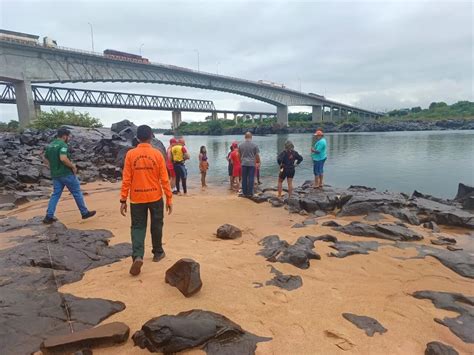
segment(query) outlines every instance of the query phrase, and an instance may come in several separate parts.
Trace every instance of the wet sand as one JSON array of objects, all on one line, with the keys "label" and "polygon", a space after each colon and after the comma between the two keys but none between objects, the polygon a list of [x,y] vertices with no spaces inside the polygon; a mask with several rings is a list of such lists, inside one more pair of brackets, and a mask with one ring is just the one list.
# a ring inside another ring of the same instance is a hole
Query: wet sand
[{"label": "wet sand", "polygon": [[[432,320],[458,314],[436,309],[429,300],[417,300],[410,293],[421,290],[456,292],[472,297],[474,289],[472,280],[460,276],[444,266],[434,258],[403,260],[396,257],[409,257],[417,254],[414,248],[404,250],[391,247],[381,247],[378,252],[339,259],[326,256],[332,250],[327,243],[317,241],[314,248],[321,256],[322,260],[312,260],[309,270],[301,270],[289,264],[271,263],[256,254],[261,248],[258,243],[264,236],[275,234],[292,244],[299,236],[332,234],[340,240],[365,241],[377,239],[349,236],[320,225],[324,220],[335,220],[343,224],[363,217],[345,218],[324,217],[318,219],[319,224],[297,229],[290,228],[294,223],[301,222],[307,217],[291,214],[284,209],[239,198],[221,186],[202,191],[197,187],[190,189],[190,197],[175,197],[173,215],[165,217],[164,244],[167,257],[159,263],[151,263],[151,239],[147,236],[145,262],[139,277],[129,276],[130,259],[89,271],[80,282],[63,286],[60,290],[82,297],[96,297],[125,302],[126,309],[103,322],[122,321],[130,326],[132,334],[151,318],[164,314],[173,314],[192,309],[201,309],[221,313],[254,334],[271,337],[272,341],[258,344],[257,354],[423,354],[428,342],[439,341],[452,346],[462,354],[474,353],[474,346],[464,343],[446,327]],[[67,193],[59,205],[57,217],[70,228],[87,229],[108,229],[115,234],[111,244],[130,241],[130,219],[122,217],[119,212],[119,184],[95,183],[83,187],[88,193],[86,200],[89,208],[98,210],[97,217],[83,222],[72,199]],[[164,280],[165,271],[179,258],[192,258],[200,263],[203,289],[192,298],[185,298],[177,289],[166,284]],[[264,283],[273,277],[269,264],[285,274],[300,275],[304,286],[293,291],[287,291],[273,286],[255,287],[254,282]],[[389,331],[369,337],[341,316],[345,312],[374,317]],[[47,201],[37,201],[23,206],[19,209],[2,214],[25,219],[44,214]],[[235,240],[218,240],[214,234],[218,227],[225,223],[234,224],[243,230],[243,237]],[[94,354],[140,354],[149,352],[133,346],[131,339],[124,346],[94,350]],[[6,248],[14,243],[10,237],[0,240],[0,248]],[[462,229],[442,230],[447,234],[466,234]],[[430,232],[421,227],[409,227],[428,237]],[[185,354],[204,354],[199,350],[191,350]],[[394,221],[392,217],[386,216],[385,221]]]}]

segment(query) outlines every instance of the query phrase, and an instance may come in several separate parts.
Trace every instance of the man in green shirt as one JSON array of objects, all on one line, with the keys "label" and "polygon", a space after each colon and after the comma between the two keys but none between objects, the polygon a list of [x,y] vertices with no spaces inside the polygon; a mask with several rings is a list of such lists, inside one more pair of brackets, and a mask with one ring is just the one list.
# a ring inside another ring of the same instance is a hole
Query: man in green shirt
[{"label": "man in green shirt", "polygon": [[82,219],[86,219],[95,215],[97,211],[89,211],[86,206],[84,200],[80,187],[80,183],[76,175],[77,169],[75,165],[71,162],[67,144],[70,138],[70,131],[65,128],[59,128],[57,134],[57,138],[51,142],[45,151],[45,163],[49,166],[53,185],[53,192],[51,196],[43,223],[50,224],[57,220],[54,216],[57,205],[65,186],[66,186],[73,196],[82,216]]}]

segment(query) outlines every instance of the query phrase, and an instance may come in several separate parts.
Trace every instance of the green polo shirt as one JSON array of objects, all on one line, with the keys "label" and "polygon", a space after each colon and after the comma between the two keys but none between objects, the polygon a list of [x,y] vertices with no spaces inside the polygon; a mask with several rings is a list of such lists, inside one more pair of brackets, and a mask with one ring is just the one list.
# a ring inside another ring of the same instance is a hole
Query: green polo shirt
[{"label": "green polo shirt", "polygon": [[46,149],[45,154],[46,158],[49,162],[51,174],[51,178],[55,178],[67,176],[73,174],[72,170],[61,162],[60,155],[66,155],[69,159],[70,157],[68,150],[68,146],[63,140],[59,139],[54,139]]}]

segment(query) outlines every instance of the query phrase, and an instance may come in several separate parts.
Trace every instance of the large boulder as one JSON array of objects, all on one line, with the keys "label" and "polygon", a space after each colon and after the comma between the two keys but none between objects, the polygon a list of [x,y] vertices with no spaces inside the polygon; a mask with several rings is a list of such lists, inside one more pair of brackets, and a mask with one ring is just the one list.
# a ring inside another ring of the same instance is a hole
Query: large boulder
[{"label": "large boulder", "polygon": [[202,287],[202,282],[200,276],[200,265],[195,261],[191,259],[183,258],[176,262],[171,268],[166,271],[165,279],[166,283],[177,288],[185,297],[189,297],[199,292]]},{"label": "large boulder", "polygon": [[462,183],[460,183],[459,182],[457,195],[455,196],[454,200],[462,204],[463,208],[467,209],[474,210],[474,187],[472,186],[466,185]]},{"label": "large boulder", "polygon": [[423,236],[403,225],[395,224],[378,224],[372,225],[355,221],[347,225],[333,228],[336,230],[353,236],[359,236],[376,238],[397,241],[418,241],[423,239]]},{"label": "large boulder", "polygon": [[216,234],[218,238],[223,239],[234,239],[239,238],[242,236],[242,232],[238,227],[228,224],[224,224],[217,229],[217,233]]}]

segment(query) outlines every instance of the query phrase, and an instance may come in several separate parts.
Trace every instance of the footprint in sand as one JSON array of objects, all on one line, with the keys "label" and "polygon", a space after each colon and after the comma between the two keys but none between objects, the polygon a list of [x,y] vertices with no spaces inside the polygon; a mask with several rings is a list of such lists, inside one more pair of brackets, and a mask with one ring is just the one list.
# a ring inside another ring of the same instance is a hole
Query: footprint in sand
[{"label": "footprint in sand", "polygon": [[352,349],[355,345],[355,344],[350,341],[346,336],[336,331],[330,330],[325,330],[324,333],[327,337],[332,339],[334,344],[335,345],[341,349],[345,351]]},{"label": "footprint in sand", "polygon": [[284,293],[280,291],[273,291],[274,296],[281,302],[284,303],[288,303],[288,299],[285,293]]}]

